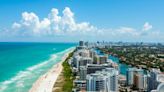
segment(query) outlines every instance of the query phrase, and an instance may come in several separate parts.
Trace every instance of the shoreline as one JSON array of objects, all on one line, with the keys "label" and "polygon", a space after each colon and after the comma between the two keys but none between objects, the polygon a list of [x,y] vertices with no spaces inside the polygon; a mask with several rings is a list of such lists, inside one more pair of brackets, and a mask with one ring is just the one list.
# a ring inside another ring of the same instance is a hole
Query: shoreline
[{"label": "shoreline", "polygon": [[64,54],[61,60],[61,61],[56,64],[51,68],[44,74],[39,77],[33,84],[29,91],[30,92],[52,92],[53,88],[54,85],[58,77],[61,73],[63,69],[63,68],[62,64],[67,57],[68,57],[69,53],[70,53],[74,50],[72,48],[71,50]]}]

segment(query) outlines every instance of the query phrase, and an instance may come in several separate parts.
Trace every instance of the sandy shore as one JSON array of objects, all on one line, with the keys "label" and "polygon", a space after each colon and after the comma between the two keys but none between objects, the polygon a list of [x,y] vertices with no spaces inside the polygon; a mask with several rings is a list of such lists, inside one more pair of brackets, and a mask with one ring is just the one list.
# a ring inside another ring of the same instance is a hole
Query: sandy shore
[{"label": "sandy shore", "polygon": [[53,66],[47,73],[43,75],[34,83],[32,87],[29,91],[30,92],[52,92],[53,87],[59,75],[62,71],[63,67],[62,66],[62,62],[67,58],[69,54],[72,50],[70,51],[63,56],[61,60],[62,61],[58,63]]}]

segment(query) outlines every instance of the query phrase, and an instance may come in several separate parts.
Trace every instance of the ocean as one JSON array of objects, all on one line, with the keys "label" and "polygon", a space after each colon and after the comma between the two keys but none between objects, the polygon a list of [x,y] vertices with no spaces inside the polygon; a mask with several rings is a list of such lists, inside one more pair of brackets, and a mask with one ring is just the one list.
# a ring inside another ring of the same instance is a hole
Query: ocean
[{"label": "ocean", "polygon": [[49,70],[52,66],[60,61],[62,56],[67,52],[73,47],[77,45],[73,43],[19,43],[15,42],[9,43],[5,42],[1,42],[0,45],[0,92],[28,92],[32,85],[38,78]]}]

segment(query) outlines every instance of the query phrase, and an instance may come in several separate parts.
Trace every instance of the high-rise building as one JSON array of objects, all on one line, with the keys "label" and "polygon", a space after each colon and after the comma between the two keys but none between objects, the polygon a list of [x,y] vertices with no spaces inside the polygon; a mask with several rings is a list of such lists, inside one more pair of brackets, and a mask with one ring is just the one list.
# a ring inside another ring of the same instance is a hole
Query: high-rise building
[{"label": "high-rise building", "polygon": [[110,89],[111,91],[109,92],[118,92],[118,76],[113,75],[113,76],[110,77]]},{"label": "high-rise building", "polygon": [[[138,81],[141,81],[142,78],[139,77],[143,76],[143,70],[142,69],[137,69],[137,68],[130,68],[127,70],[126,77],[127,77],[127,84],[128,86],[133,86],[133,85],[138,84]],[[134,75],[136,75],[135,77],[136,77],[136,78],[134,78]],[[134,83],[135,81],[136,83]],[[137,79],[136,79],[137,78]]]},{"label": "high-rise building", "polygon": [[81,57],[77,55],[78,56],[74,56],[73,59],[73,67],[77,68],[78,70],[79,66],[79,62],[81,58]]},{"label": "high-rise building", "polygon": [[157,77],[158,86],[157,87],[157,92],[164,92],[164,74],[158,74]]},{"label": "high-rise building", "polygon": [[79,46],[76,47],[76,50],[87,49],[89,48],[86,46],[84,41],[79,41]]},{"label": "high-rise building", "polygon": [[87,80],[87,91],[91,91],[106,92],[118,92],[118,71],[113,68],[107,68],[101,71],[98,71],[94,73],[90,74],[88,74],[86,78]]},{"label": "high-rise building", "polygon": [[94,55],[93,58],[93,62],[94,64],[98,64],[99,61],[100,63],[99,56],[98,55]]},{"label": "high-rise building", "polygon": [[99,64],[102,64],[107,63],[108,57],[108,55],[99,55]]},{"label": "high-rise building", "polygon": [[77,53],[79,56],[84,57],[90,57],[90,55],[89,50],[85,49],[80,49],[82,50],[78,50]]},{"label": "high-rise building", "polygon": [[87,69],[86,66],[80,66],[80,80],[85,80],[86,78],[87,73]]},{"label": "high-rise building", "polygon": [[75,67],[78,71],[80,67],[81,66],[86,66],[88,64],[92,64],[93,62],[93,60],[90,56],[89,50],[85,49],[81,49],[75,52],[72,60],[73,60],[73,64],[72,62],[74,68]]},{"label": "high-rise building", "polygon": [[164,82],[162,83],[160,83],[157,88],[157,92],[164,92]]},{"label": "high-rise building", "polygon": [[88,64],[92,64],[93,60],[89,57],[84,57],[80,59],[79,62],[79,66],[86,66]]},{"label": "high-rise building", "polygon": [[144,76],[142,74],[136,73],[134,75],[134,84],[133,84],[136,88],[140,90],[144,90]]},{"label": "high-rise building", "polygon": [[79,41],[79,46],[84,46],[84,41]]},{"label": "high-rise building", "polygon": [[135,83],[133,81],[134,79],[134,68],[129,68],[127,71],[126,75],[127,79],[126,77],[127,81],[127,85],[129,86],[131,86]]},{"label": "high-rise building", "polygon": [[96,54],[96,52],[95,51],[91,49],[90,51],[89,49],[89,57],[94,58],[94,57]]},{"label": "high-rise building", "polygon": [[147,92],[164,92],[164,83],[160,83],[157,88],[158,89],[149,91]]},{"label": "high-rise building", "polygon": [[85,42],[84,45],[88,47],[89,46],[89,42]]},{"label": "high-rise building", "polygon": [[94,59],[93,63],[96,64],[102,64],[107,63],[108,59],[108,55],[95,55],[93,61]]},{"label": "high-rise building", "polygon": [[87,67],[87,74],[95,73],[97,71],[102,71],[103,69],[113,67],[109,64],[99,64],[101,65],[95,64],[88,64]]},{"label": "high-rise building", "polygon": [[144,81],[143,85],[144,83],[143,87],[144,85],[144,90],[147,91],[148,87],[148,75],[144,75],[143,78],[143,83]]},{"label": "high-rise building", "polygon": [[151,69],[153,70],[150,70],[148,81],[148,92],[151,92],[149,91],[157,89],[158,84],[157,79],[157,75],[160,74],[160,70],[155,69]]}]

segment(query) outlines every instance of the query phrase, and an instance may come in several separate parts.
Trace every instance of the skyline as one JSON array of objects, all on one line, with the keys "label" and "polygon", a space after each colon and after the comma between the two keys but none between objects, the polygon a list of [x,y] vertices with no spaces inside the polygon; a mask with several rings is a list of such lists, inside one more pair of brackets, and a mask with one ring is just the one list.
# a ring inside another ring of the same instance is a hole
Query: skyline
[{"label": "skyline", "polygon": [[140,42],[163,42],[164,36],[163,38],[164,33],[162,25],[163,25],[164,19],[162,16],[164,16],[163,12],[164,6],[161,5],[164,3],[162,0],[157,1],[153,0],[141,0],[143,1],[138,0],[134,1],[126,0],[122,1],[118,0],[104,0],[103,2],[99,0],[91,0],[87,1],[77,0],[70,0],[66,1],[66,0],[61,1],[57,0],[49,0],[41,2],[38,0],[34,0],[32,3],[32,0],[25,1],[21,0],[16,0],[12,1],[6,0],[0,0],[0,14],[1,12],[0,19],[0,42],[16,42],[14,41],[22,42],[76,42],[79,40],[95,41],[99,40],[110,41],[117,41]]}]

